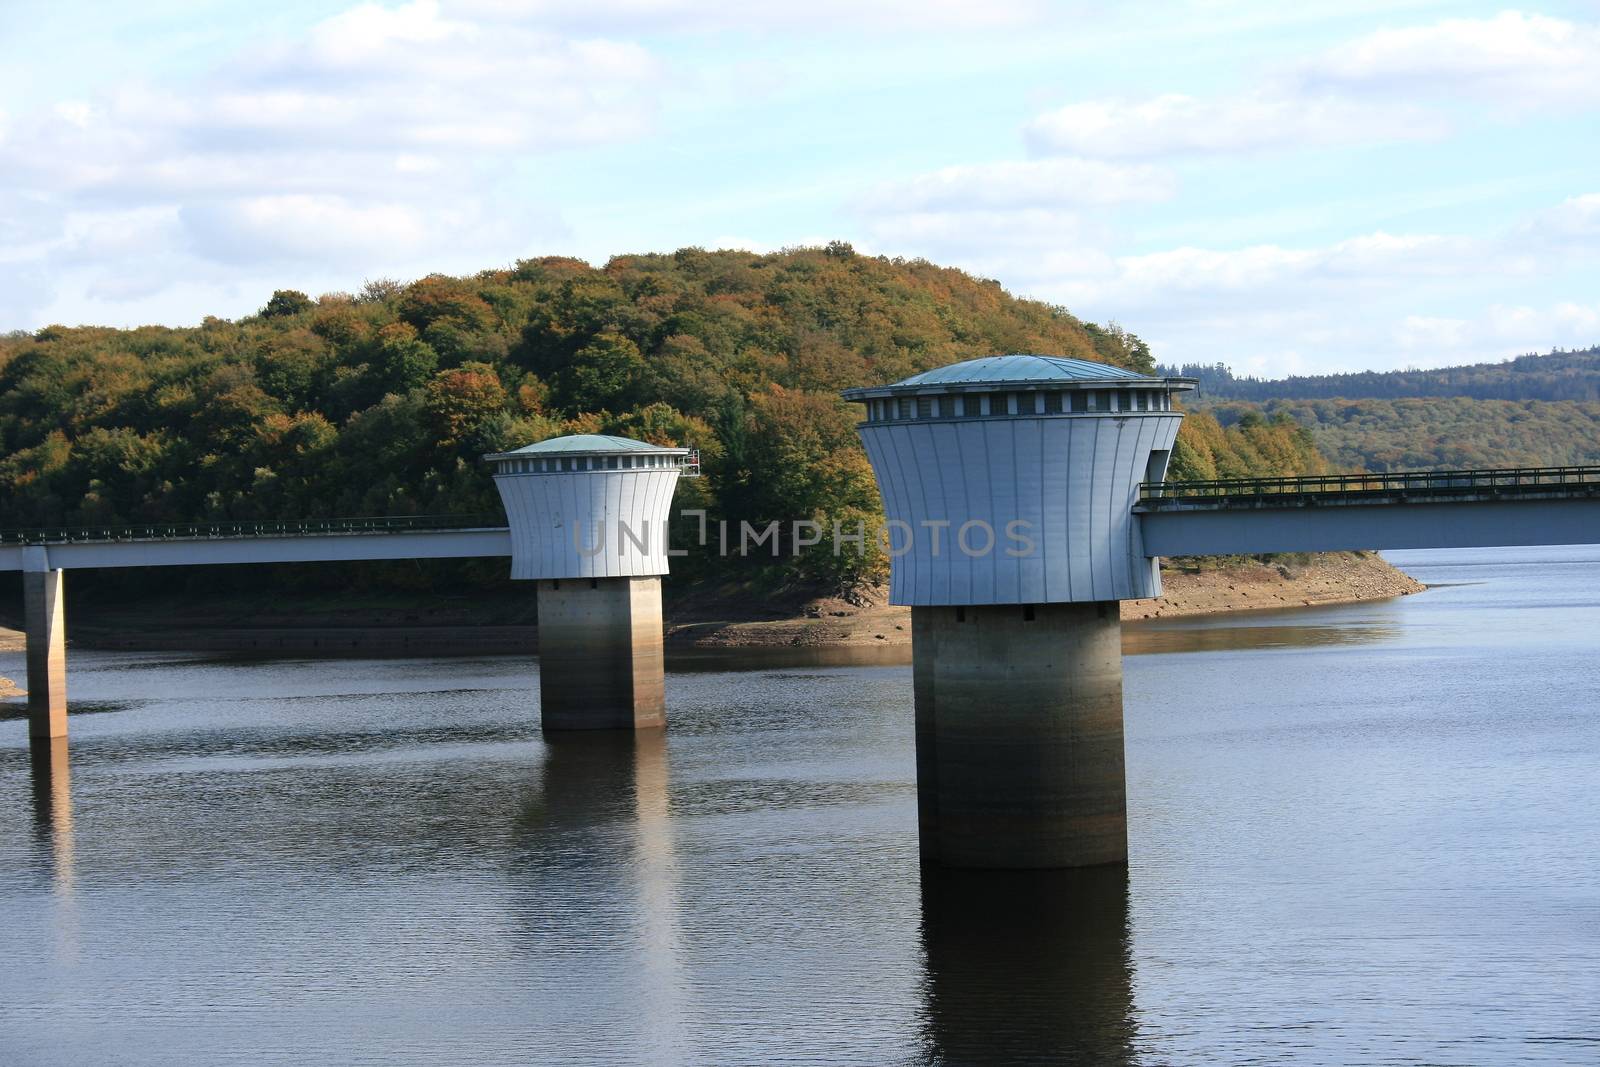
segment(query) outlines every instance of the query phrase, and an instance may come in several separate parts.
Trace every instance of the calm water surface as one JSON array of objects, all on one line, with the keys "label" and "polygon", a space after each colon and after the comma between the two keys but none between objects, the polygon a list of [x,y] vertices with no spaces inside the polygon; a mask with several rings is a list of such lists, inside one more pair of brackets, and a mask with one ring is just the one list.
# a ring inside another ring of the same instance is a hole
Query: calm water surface
[{"label": "calm water surface", "polygon": [[[339,1063],[408,1064],[1600,1063],[1600,552],[1599,548],[1394,554],[1433,590],[1398,602],[1130,627],[1126,693],[1132,863],[1128,872],[923,878],[916,859],[910,671],[907,666],[801,667],[669,674],[672,727],[666,739],[542,741],[537,729],[535,665],[515,660],[241,662],[154,654],[73,653],[71,767],[29,757],[22,720],[0,719],[0,1064]],[[21,676],[21,654],[0,654],[0,674]]]}]

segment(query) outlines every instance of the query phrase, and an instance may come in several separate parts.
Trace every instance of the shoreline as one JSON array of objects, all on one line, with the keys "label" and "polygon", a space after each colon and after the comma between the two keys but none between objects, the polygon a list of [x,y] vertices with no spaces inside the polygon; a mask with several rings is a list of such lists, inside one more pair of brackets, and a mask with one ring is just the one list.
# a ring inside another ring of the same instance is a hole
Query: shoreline
[{"label": "shoreline", "polygon": [[[1385,600],[1423,591],[1426,587],[1374,553],[1323,553],[1301,560],[1267,563],[1250,558],[1236,559],[1174,560],[1163,566],[1164,595],[1157,599],[1122,602],[1121,613],[1124,622]],[[812,601],[800,617],[760,620],[667,619],[668,650],[675,646],[704,650],[730,650],[748,648],[851,648],[910,645],[910,608],[888,605],[886,588],[873,589],[861,604],[835,599]]]},{"label": "shoreline", "polygon": [[[101,650],[211,652],[328,657],[532,654],[538,650],[537,627],[531,624],[491,625],[456,619],[424,625],[392,625],[366,620],[344,624],[336,620],[248,627],[181,619],[167,629],[153,621],[172,617],[166,612],[121,610],[69,630],[73,646]],[[1372,553],[1329,553],[1268,563],[1252,559],[1169,560],[1163,569],[1163,598],[1124,602],[1121,609],[1124,622],[1384,600],[1421,591],[1426,587]],[[745,650],[832,651],[894,648],[911,644],[910,608],[887,605],[887,588],[876,587],[847,598],[815,598],[777,609],[769,601],[746,595],[669,604],[665,620],[665,650],[670,658],[715,658]],[[22,651],[22,633],[0,627],[0,651]]]}]

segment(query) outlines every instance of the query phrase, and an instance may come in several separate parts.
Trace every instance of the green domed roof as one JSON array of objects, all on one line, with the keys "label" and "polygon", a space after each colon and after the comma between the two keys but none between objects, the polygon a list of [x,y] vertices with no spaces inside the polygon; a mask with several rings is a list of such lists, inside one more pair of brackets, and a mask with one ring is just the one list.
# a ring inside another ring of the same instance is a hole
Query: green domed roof
[{"label": "green domed roof", "polygon": [[1009,384],[1018,382],[1148,380],[1150,376],[1111,365],[1074,358],[1025,354],[1011,354],[978,358],[940,367],[905,379],[895,384],[902,386],[945,384]]},{"label": "green domed roof", "polygon": [[680,452],[686,450],[664,446],[659,446],[621,436],[589,434],[579,434],[552,438],[502,454],[520,456],[545,454],[600,453],[613,453],[646,451],[657,452]]},{"label": "green domed roof", "polygon": [[926,371],[887,385],[848,389],[841,394],[848,400],[861,400],[926,390],[933,392],[965,391],[996,386],[1021,386],[1027,388],[1048,388],[1052,385],[1075,386],[1091,383],[1119,386],[1164,386],[1169,389],[1190,389],[1195,385],[1192,379],[1164,378],[1108,364],[1068,357],[1030,354],[1008,354],[971,359]]},{"label": "green domed roof", "polygon": [[629,438],[614,435],[576,434],[547,439],[509,452],[486,455],[485,460],[494,460],[554,455],[607,455],[649,453],[683,456],[689,454],[690,449],[666,446],[659,446]]}]

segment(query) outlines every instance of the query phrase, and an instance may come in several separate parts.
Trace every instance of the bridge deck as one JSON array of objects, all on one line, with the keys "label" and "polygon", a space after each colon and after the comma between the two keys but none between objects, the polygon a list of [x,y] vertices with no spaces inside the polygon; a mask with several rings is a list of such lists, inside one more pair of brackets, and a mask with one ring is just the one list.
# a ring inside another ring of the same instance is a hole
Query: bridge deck
[{"label": "bridge deck", "polygon": [[1144,484],[1137,506],[1146,553],[1159,556],[1249,554],[1350,549],[1485,547],[1600,543],[1600,466],[1446,471]]},{"label": "bridge deck", "polygon": [[279,521],[234,521],[194,524],[167,524],[125,527],[89,526],[0,531],[0,571],[72,568],[373,560],[420,558],[461,558],[511,555],[510,536],[502,516],[407,516]]},{"label": "bridge deck", "polygon": [[1539,468],[1430,471],[1281,478],[1143,483],[1137,510],[1143,512],[1206,509],[1244,509],[1526,499],[1571,499],[1600,495],[1600,467]]}]

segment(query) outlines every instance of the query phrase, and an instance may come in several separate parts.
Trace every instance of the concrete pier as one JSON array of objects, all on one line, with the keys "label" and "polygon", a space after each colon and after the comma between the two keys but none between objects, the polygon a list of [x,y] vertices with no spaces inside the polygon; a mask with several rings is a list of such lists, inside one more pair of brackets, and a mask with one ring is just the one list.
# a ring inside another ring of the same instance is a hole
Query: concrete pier
[{"label": "concrete pier", "polygon": [[1119,604],[1114,602],[912,608],[920,844],[924,862],[950,867],[1036,869],[1126,864],[1127,851]]},{"label": "concrete pier", "polygon": [[543,579],[537,582],[538,603],[541,716],[543,730],[632,730],[665,726],[664,668],[660,577],[653,577]]},{"label": "concrete pier", "polygon": [[26,570],[23,575],[29,727],[30,738],[35,740],[66,737],[67,733],[65,610],[63,570],[58,569]]}]

